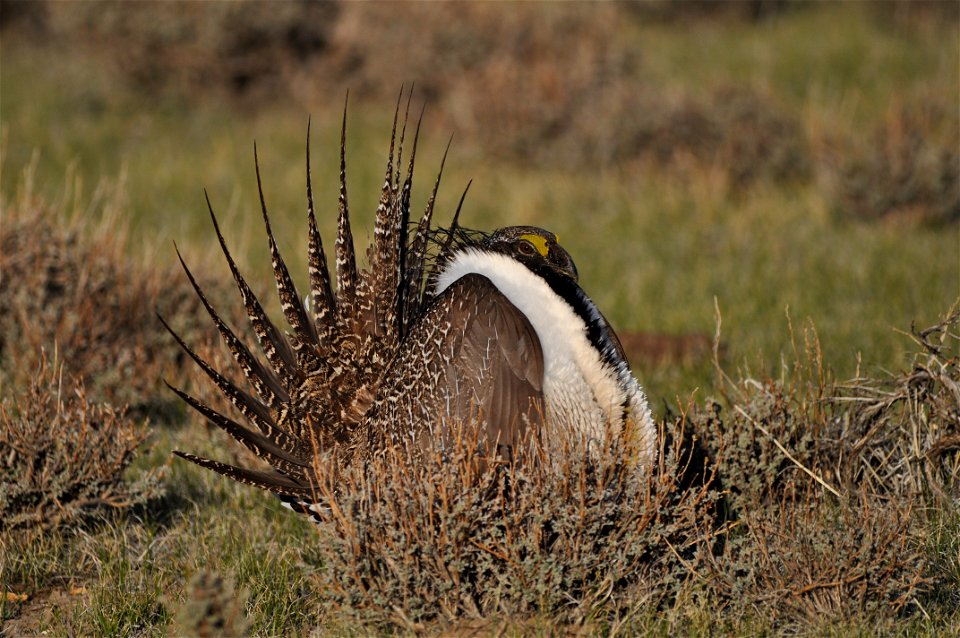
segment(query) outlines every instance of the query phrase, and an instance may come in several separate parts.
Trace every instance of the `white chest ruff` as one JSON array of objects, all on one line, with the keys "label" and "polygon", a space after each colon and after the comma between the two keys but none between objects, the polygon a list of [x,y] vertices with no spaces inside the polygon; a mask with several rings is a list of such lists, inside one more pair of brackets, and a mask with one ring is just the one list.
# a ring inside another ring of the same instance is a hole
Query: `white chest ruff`
[{"label": "white chest ruff", "polygon": [[624,419],[624,406],[634,403],[619,378],[619,372],[602,360],[600,354],[588,340],[586,324],[570,305],[555,293],[546,282],[520,263],[506,256],[474,249],[466,249],[456,255],[439,277],[436,292],[440,292],[465,275],[475,273],[487,277],[529,320],[539,339],[544,358],[544,397],[548,420],[555,424],[570,424],[580,435],[602,442],[608,428],[617,428],[610,434],[618,435]]}]

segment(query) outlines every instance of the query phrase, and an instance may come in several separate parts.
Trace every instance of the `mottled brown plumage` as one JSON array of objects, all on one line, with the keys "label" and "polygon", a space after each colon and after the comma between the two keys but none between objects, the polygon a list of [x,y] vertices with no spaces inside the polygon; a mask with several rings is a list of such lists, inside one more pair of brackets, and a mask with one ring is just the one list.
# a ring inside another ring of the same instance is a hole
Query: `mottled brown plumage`
[{"label": "mottled brown plumage", "polygon": [[[340,143],[340,191],[333,282],[317,225],[310,171],[309,124],[307,138],[307,203],[309,307],[304,305],[274,239],[257,163],[258,192],[280,303],[290,331],[284,334],[273,324],[234,263],[208,199],[214,229],[266,362],[250,350],[211,306],[181,256],[184,271],[253,392],[237,386],[200,357],[163,323],[248,424],[243,425],[178,389],[173,389],[183,400],[272,467],[266,470],[237,467],[183,452],[177,455],[241,482],[276,492],[292,508],[311,514],[321,480],[317,455],[331,455],[341,464],[361,460],[389,445],[406,448],[411,458],[449,443],[449,432],[466,424],[479,429],[489,455],[510,456],[511,448],[529,432],[557,426],[549,417],[573,413],[573,422],[559,425],[585,431],[605,425],[575,423],[586,404],[588,413],[600,398],[582,396],[573,408],[556,401],[558,380],[545,378],[547,361],[556,368],[556,356],[547,357],[543,339],[550,341],[551,354],[557,352],[557,342],[518,307],[516,285],[472,271],[440,285],[450,265],[478,250],[494,261],[505,258],[533,272],[557,306],[582,328],[572,332],[581,350],[596,359],[585,378],[613,387],[631,377],[615,334],[576,283],[577,273],[572,260],[553,234],[534,227],[509,227],[490,234],[459,228],[458,220],[463,197],[448,229],[430,228],[443,168],[442,164],[423,214],[410,234],[410,200],[419,128],[418,121],[404,177],[401,172],[407,116],[397,137],[398,102],[366,270],[357,270],[346,186],[345,136],[346,107]],[[597,413],[619,432],[627,424],[649,418],[649,413],[631,416],[633,394],[614,394],[613,402]],[[646,420],[639,438],[646,451],[651,445]]]}]

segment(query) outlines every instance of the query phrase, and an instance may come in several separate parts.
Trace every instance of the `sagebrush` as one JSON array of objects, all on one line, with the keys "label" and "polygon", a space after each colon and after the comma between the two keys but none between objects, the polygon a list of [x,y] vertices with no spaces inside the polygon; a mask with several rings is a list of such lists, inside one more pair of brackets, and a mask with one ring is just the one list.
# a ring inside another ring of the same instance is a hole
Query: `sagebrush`
[{"label": "sagebrush", "polygon": [[[157,308],[175,316],[181,329],[203,349],[214,343],[205,330],[202,307],[181,274],[170,263],[163,267],[140,262],[128,255],[128,233],[119,215],[124,212],[122,202],[94,202],[90,209],[68,215],[57,211],[57,205],[29,194],[4,203],[4,222],[0,229],[0,379],[6,386],[26,388],[44,350],[55,353],[68,374],[82,380],[92,400],[108,402],[118,408],[128,406],[135,414],[168,417],[169,410],[180,410],[161,382],[165,375],[181,379],[188,366],[186,356],[158,330]],[[209,294],[216,295],[223,288],[210,284]]]},{"label": "sagebrush", "polygon": [[815,332],[810,328],[780,378],[724,377],[725,399],[690,405],[662,425],[660,463],[651,474],[640,479],[611,448],[597,458],[574,445],[529,453],[518,462],[490,467],[477,461],[477,447],[469,437],[413,466],[395,449],[365,466],[328,474],[330,482],[317,488],[331,508],[321,518],[317,582],[329,614],[408,629],[453,628],[467,621],[548,616],[558,626],[629,627],[632,618],[665,611],[692,595],[733,616],[761,614],[763,626],[778,632],[813,626],[827,627],[869,616],[881,624],[918,611],[925,600],[940,597],[953,563],[927,551],[925,503],[957,502],[958,420],[957,314],[954,310],[935,327],[915,334],[921,348],[910,371],[884,379],[838,384],[825,369]]},{"label": "sagebrush", "polygon": [[319,488],[331,510],[321,517],[319,555],[323,564],[317,576],[328,609],[414,630],[429,622],[452,623],[466,619],[519,618],[542,613],[566,625],[618,623],[642,610],[669,604],[692,576],[689,565],[712,544],[716,498],[708,480],[693,488],[680,483],[692,456],[680,437],[661,449],[659,465],[649,473],[638,473],[615,445],[595,454],[574,443],[551,441],[549,452],[534,441],[507,464],[482,462],[477,438],[464,433],[448,450],[437,450],[414,466],[402,450],[392,448],[369,464],[341,472]]},{"label": "sagebrush", "polygon": [[43,360],[29,386],[4,397],[0,406],[0,529],[76,524],[89,514],[106,509],[120,509],[142,504],[159,492],[158,475],[148,472],[129,482],[123,475],[137,455],[146,437],[146,425],[128,417],[125,411],[89,401],[82,382],[65,378],[61,367]]}]

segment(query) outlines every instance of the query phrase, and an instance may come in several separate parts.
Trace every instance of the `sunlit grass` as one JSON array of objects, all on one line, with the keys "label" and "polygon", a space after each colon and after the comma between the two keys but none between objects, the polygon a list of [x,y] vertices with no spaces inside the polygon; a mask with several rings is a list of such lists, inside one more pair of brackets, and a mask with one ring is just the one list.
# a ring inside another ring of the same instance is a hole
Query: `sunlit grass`
[{"label": "sunlit grass", "polygon": [[[438,205],[438,222],[446,222],[468,180],[474,179],[462,220],[465,225],[486,229],[508,224],[538,224],[556,231],[577,262],[584,286],[618,330],[713,334],[720,307],[726,358],[733,366],[745,359],[775,370],[789,345],[788,321],[814,321],[830,365],[842,379],[856,370],[900,369],[906,341],[894,329],[931,324],[960,292],[960,230],[840,222],[816,180],[792,185],[757,184],[744,191],[731,191],[707,169],[679,174],[646,165],[583,167],[575,171],[493,162],[475,140],[454,140]],[[174,263],[174,239],[190,263],[226,280],[229,271],[219,258],[202,193],[207,190],[243,271],[251,276],[258,292],[270,294],[269,260],[258,210],[252,146],[257,141],[266,196],[280,245],[303,290],[305,263],[304,140],[308,115],[312,117],[313,170],[321,231],[330,242],[335,229],[337,148],[343,95],[334,95],[317,110],[292,102],[243,111],[215,98],[187,102],[136,95],[105,67],[57,50],[15,45],[4,41],[0,118],[3,134],[1,187],[4,203],[11,201],[29,166],[35,189],[56,202],[69,180],[84,202],[101,183],[119,183],[129,216],[131,252]],[[219,434],[207,434],[190,415],[188,427],[155,428],[151,451],[137,462],[143,468],[167,464],[171,499],[164,512],[115,520],[90,530],[1,542],[0,585],[16,583],[35,596],[86,588],[44,618],[39,629],[60,635],[161,635],[183,597],[185,580],[204,566],[229,574],[250,591],[249,610],[260,635],[299,634],[322,622],[311,596],[311,525],[284,511],[275,500],[169,457],[169,450],[180,447],[228,460],[234,451]],[[954,106],[960,101],[957,29],[909,31],[876,22],[854,5],[799,9],[762,24],[697,22],[687,27],[629,23],[623,27],[634,38],[650,77],[673,90],[703,91],[719,83],[745,83],[761,88],[798,115],[813,145],[828,132],[863,136],[894,101],[921,101],[932,94]],[[382,173],[393,104],[355,103],[349,110],[348,159],[355,236],[361,245],[368,239]],[[636,367],[655,409],[714,391],[711,362]],[[436,130],[428,112],[419,150],[414,205],[422,206],[451,130]],[[674,626],[656,618],[638,626],[667,635],[682,627],[707,634],[715,618],[692,601]],[[933,531],[945,574],[959,575],[956,522],[947,518]],[[937,619],[912,621],[918,633],[939,631]],[[732,621],[729,632],[751,633],[755,620]],[[869,625],[823,631],[871,633]],[[11,603],[0,601],[3,618],[12,617]]]},{"label": "sunlit grass", "polygon": [[742,22],[727,24],[722,28],[709,21],[693,21],[676,30],[675,25],[643,24],[635,26],[635,36],[643,42],[646,65],[663,84],[706,88],[717,82],[748,82],[768,89],[784,101],[799,106],[809,103],[829,102],[850,126],[880,115],[892,99],[921,95],[935,88],[956,103],[959,89],[956,83],[958,34],[956,25],[927,23],[911,29],[879,17],[859,3],[835,3],[826,8],[800,3],[785,13],[757,23]]}]

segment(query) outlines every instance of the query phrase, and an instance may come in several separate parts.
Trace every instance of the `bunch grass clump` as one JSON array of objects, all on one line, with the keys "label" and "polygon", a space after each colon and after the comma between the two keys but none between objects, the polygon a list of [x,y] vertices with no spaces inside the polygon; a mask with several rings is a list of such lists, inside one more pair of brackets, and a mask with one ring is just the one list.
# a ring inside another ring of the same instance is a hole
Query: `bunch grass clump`
[{"label": "bunch grass clump", "polygon": [[64,383],[63,368],[43,360],[29,386],[4,398],[0,404],[0,529],[31,527],[51,528],[60,525],[77,523],[96,511],[124,509],[143,503],[159,492],[156,472],[146,472],[131,481],[126,480],[124,474],[136,457],[146,437],[146,427],[129,418],[124,410],[89,401],[82,381]]},{"label": "bunch grass clump", "polygon": [[730,527],[722,553],[710,555],[706,570],[719,603],[737,611],[758,610],[777,627],[794,627],[872,617],[887,619],[922,608],[924,598],[941,598],[945,582],[956,581],[949,552],[935,551],[931,561],[928,513],[955,508],[960,496],[960,406],[958,356],[960,314],[955,306],[938,325],[911,334],[919,348],[908,371],[873,379],[860,377],[838,384],[824,368],[820,345],[812,328],[804,332],[803,347],[795,346],[796,360],[777,379],[745,377],[735,381],[723,375],[726,408],[714,401],[690,415],[690,424],[708,450],[714,450],[724,487]]},{"label": "bunch grass clump", "polygon": [[908,370],[899,374],[888,374],[879,378],[859,377],[838,386],[832,402],[839,411],[837,418],[843,440],[842,454],[856,462],[849,464],[837,464],[837,478],[845,484],[865,484],[872,492],[893,497],[914,498],[926,504],[955,507],[960,499],[960,343],[960,302],[953,307],[942,321],[924,330],[913,329],[910,334],[917,351]]},{"label": "bunch grass clump", "polygon": [[729,415],[722,415],[721,403],[709,400],[694,421],[706,441],[727,451],[720,461],[720,472],[731,487],[731,498],[743,504],[776,501],[799,477],[806,476],[835,497],[863,490],[881,497],[941,505],[956,502],[960,488],[960,337],[957,330],[960,312],[956,304],[941,321],[928,329],[911,331],[916,350],[906,371],[868,376],[858,373],[853,379],[840,383],[825,369],[817,333],[811,328],[804,332],[803,346],[794,345],[795,363],[784,367],[780,379],[758,379],[748,376],[737,381],[722,375]]}]

